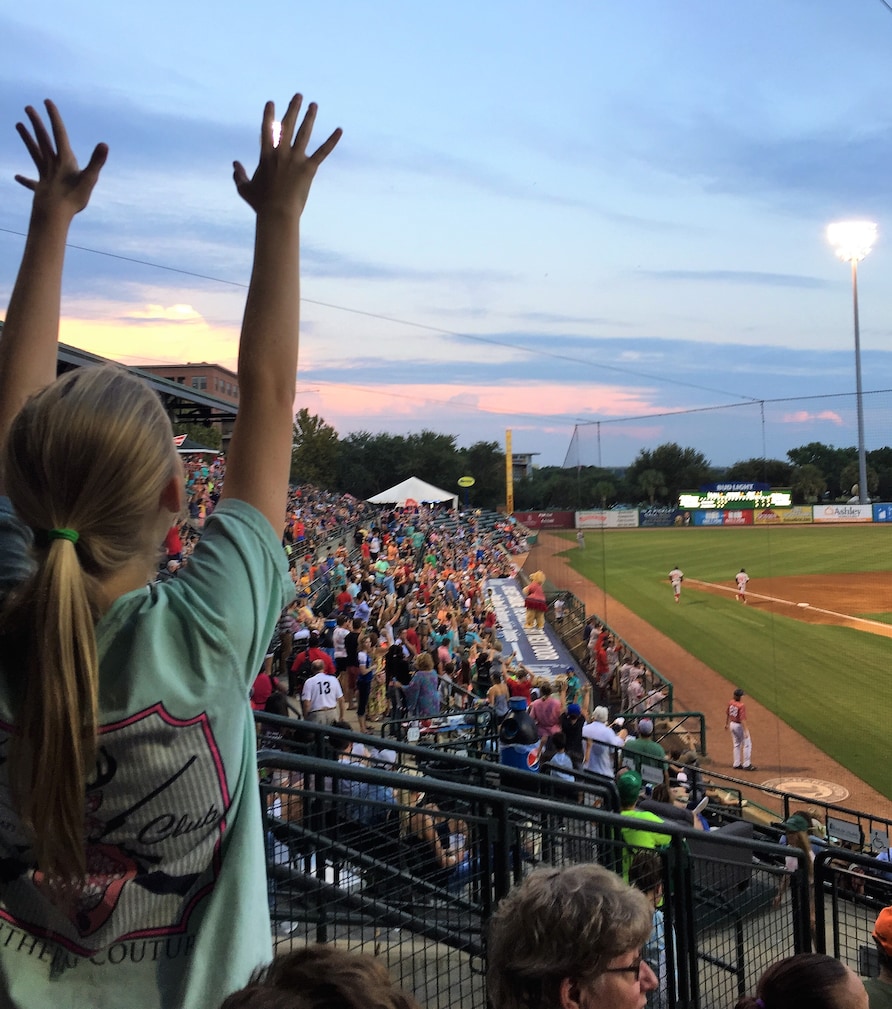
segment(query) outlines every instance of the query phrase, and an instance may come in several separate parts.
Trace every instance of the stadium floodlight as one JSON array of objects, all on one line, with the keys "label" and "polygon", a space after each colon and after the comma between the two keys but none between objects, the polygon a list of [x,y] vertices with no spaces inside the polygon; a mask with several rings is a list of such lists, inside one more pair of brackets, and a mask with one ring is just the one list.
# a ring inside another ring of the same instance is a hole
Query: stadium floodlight
[{"label": "stadium floodlight", "polygon": [[877,224],[867,221],[848,221],[830,224],[827,229],[827,238],[839,258],[845,262],[858,262],[864,259],[871,250],[877,238]]},{"label": "stadium floodlight", "polygon": [[857,264],[869,254],[877,237],[877,224],[867,221],[848,221],[831,224],[827,229],[827,238],[840,260],[851,264],[854,321],[855,363],[856,367],[856,396],[858,435],[858,458],[859,470],[858,499],[861,504],[868,503],[862,389],[858,292],[858,273]]}]

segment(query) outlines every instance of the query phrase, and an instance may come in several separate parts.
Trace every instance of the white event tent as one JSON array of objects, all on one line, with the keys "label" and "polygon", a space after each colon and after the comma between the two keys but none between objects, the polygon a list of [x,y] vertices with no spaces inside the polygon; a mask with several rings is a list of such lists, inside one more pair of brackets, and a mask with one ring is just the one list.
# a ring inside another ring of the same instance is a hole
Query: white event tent
[{"label": "white event tent", "polygon": [[435,503],[450,502],[452,508],[456,509],[458,505],[458,495],[441,489],[418,478],[413,476],[390,488],[368,499],[371,504],[391,504],[402,507],[408,504]]}]

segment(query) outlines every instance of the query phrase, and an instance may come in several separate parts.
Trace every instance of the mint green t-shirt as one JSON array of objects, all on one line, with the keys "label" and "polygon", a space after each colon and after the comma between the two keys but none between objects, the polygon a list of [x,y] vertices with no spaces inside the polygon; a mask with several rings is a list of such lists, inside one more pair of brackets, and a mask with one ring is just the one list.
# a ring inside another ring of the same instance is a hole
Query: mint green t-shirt
[{"label": "mint green t-shirt", "polygon": [[[27,840],[11,802],[4,766],[0,763],[0,1004],[26,1009],[209,1009],[249,981],[251,974],[272,957],[253,723],[248,700],[249,689],[261,665],[278,616],[294,592],[280,542],[265,517],[244,502],[224,500],[215,510],[191,559],[174,579],[120,596],[96,626],[100,665],[100,733],[97,765],[87,784],[85,810],[88,882],[66,914],[42,894]],[[4,590],[27,568],[27,539],[5,499],[0,501],[0,584]],[[0,755],[6,751],[13,724],[10,696],[17,670],[6,668],[0,653]]]}]

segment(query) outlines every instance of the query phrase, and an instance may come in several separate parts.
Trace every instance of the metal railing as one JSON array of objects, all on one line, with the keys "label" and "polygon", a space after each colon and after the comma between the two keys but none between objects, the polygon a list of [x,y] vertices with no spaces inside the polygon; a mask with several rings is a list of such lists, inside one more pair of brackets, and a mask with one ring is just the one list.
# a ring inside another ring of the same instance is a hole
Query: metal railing
[{"label": "metal railing", "polygon": [[471,708],[454,709],[434,718],[421,719],[416,716],[408,715],[383,720],[378,726],[382,740],[395,739],[418,744],[428,749],[453,753],[463,757],[493,760],[497,752],[497,725],[493,710],[487,706],[476,706]]},{"label": "metal railing", "polygon": [[701,712],[688,712],[662,711],[658,709],[640,709],[632,712],[619,712],[621,717],[632,720],[646,716],[654,721],[654,739],[669,753],[677,750],[683,753],[692,750],[701,756],[707,753],[707,736],[705,715]]},{"label": "metal railing", "polygon": [[[707,766],[700,766],[696,772],[706,787],[723,794],[727,814],[742,817],[756,810],[762,823],[783,822],[794,812],[803,812],[813,823],[813,833],[821,835],[815,839],[819,843],[834,845],[865,855],[876,854],[889,848],[889,840],[892,835],[892,820],[873,813],[862,811],[809,796],[799,796],[711,769]],[[775,828],[774,835],[780,834]]]},{"label": "metal railing", "polygon": [[857,973],[867,976],[877,976],[880,971],[876,948],[871,935],[877,916],[882,909],[892,903],[892,868],[889,863],[843,848],[831,847],[817,853],[814,865],[815,889],[824,896],[816,905],[817,950],[843,960]]},{"label": "metal railing", "polygon": [[[564,590],[549,590],[546,594],[548,609],[546,617],[554,630],[582,668],[587,672],[587,643],[582,637],[587,618],[585,604],[571,592]],[[602,618],[598,615],[598,621],[627,653],[634,654],[645,669],[644,678],[650,689],[661,693],[664,710],[671,711],[674,703],[674,689],[672,683],[668,680],[643,657]],[[554,620],[553,601],[560,596],[565,602],[563,621],[559,624]],[[519,572],[519,579],[523,585],[528,580],[524,572]]]},{"label": "metal railing", "polygon": [[[281,743],[296,752],[265,749],[258,756],[270,865],[270,905],[283,942],[335,941],[384,956],[395,978],[428,1007],[485,1009],[485,933],[494,905],[535,866],[597,861],[621,873],[629,855],[621,831],[631,820],[616,813],[613,782],[581,774],[575,783],[438,752],[394,742],[402,771],[327,759],[331,740],[379,742],[372,737],[300,723],[301,740]],[[803,853],[752,837],[750,824],[738,824],[709,834],[668,822],[659,828],[673,839],[661,856],[666,883],[664,909],[667,936],[667,1002],[694,1007],[731,1004],[778,956],[808,948],[808,872]],[[799,859],[792,880],[795,899],[776,911],[770,905],[784,873],[785,855]],[[419,843],[422,827],[431,827],[440,849]],[[283,731],[288,719],[273,719],[264,732]]]}]

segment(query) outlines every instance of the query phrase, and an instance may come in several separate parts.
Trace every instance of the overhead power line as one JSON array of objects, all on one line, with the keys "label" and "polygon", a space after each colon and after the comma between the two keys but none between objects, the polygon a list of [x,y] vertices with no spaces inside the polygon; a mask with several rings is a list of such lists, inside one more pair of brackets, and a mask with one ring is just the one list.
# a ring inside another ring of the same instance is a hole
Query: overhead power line
[{"label": "overhead power line", "polygon": [[[656,375],[588,358],[581,358],[553,352],[543,348],[514,343],[480,335],[457,331],[342,305],[301,297],[302,303],[440,335],[557,361],[562,361],[602,372],[609,372],[632,377],[638,381],[647,381],[719,395],[745,402],[758,402],[759,398],[682,380],[664,375]],[[132,264],[243,289],[247,288],[247,284],[132,257],[75,244],[68,244],[67,248]],[[24,233],[12,229],[0,228],[0,232],[26,238]]]}]

